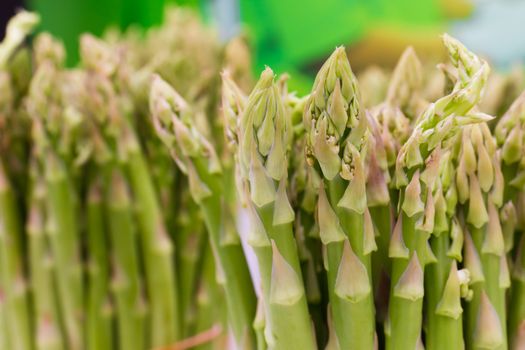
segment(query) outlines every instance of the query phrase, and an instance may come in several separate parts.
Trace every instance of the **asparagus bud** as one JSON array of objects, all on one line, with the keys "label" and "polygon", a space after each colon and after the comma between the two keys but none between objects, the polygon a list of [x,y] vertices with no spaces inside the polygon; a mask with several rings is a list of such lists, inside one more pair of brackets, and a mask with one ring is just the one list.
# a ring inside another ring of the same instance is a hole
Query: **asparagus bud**
[{"label": "asparagus bud", "polygon": [[344,48],[339,47],[325,63],[317,75],[310,97],[305,107],[304,124],[308,135],[307,140],[306,153],[311,164],[318,163],[326,180],[331,180],[346,167],[351,170],[343,173],[343,178],[351,179],[355,150],[359,152],[364,148],[367,132],[367,121],[360,107],[359,96],[356,79],[351,70]]},{"label": "asparagus bud", "polygon": [[4,69],[10,59],[18,47],[22,44],[25,39],[34,29],[40,21],[40,17],[35,13],[24,11],[20,11],[17,15],[12,18],[7,25],[5,38],[0,44],[0,69]]},{"label": "asparagus bud", "polygon": [[407,47],[401,56],[392,74],[392,77],[388,89],[386,99],[386,104],[393,106],[397,106],[406,111],[409,116],[416,116],[422,101],[419,92],[422,87],[422,82],[423,78],[422,73],[422,65],[413,48],[411,47]]}]

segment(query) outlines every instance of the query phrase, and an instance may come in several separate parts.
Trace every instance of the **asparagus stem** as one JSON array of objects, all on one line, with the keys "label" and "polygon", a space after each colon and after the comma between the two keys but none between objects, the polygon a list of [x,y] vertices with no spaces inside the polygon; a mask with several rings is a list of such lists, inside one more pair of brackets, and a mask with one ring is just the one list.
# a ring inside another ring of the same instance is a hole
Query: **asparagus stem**
[{"label": "asparagus stem", "polygon": [[420,340],[421,325],[422,321],[423,292],[423,269],[424,263],[421,263],[421,252],[415,247],[420,247],[425,240],[425,233],[416,231],[415,227],[417,218],[410,216],[403,212],[402,214],[402,239],[406,243],[407,257],[396,257],[391,255],[392,263],[391,291],[389,308],[388,323],[385,327],[386,339],[386,348],[391,350],[415,348]]},{"label": "asparagus stem", "polygon": [[[196,299],[197,305],[196,323],[192,333],[196,334],[208,330],[216,323],[227,324],[227,319],[224,312],[226,307],[222,306],[218,307],[214,304],[214,300],[219,300],[224,297],[222,290],[217,282],[216,269],[213,252],[210,245],[208,243],[203,250],[203,257],[202,266],[200,272],[200,278],[198,282]],[[199,346],[198,350],[214,349],[214,344],[216,348],[217,341],[213,341]],[[223,333],[226,334],[226,329],[223,329]]]},{"label": "asparagus stem", "polygon": [[16,337],[10,337],[10,344],[13,349],[32,349],[34,345],[31,335],[31,327],[30,320],[27,282],[24,275],[24,259],[22,247],[22,229],[15,197],[8,179],[0,159],[0,243],[1,271],[2,283],[5,293],[5,313],[8,327],[10,334],[16,334]]},{"label": "asparagus stem", "polygon": [[91,350],[100,349],[112,349],[113,345],[112,332],[112,324],[111,313],[108,309],[109,277],[109,266],[108,262],[109,256],[107,249],[108,238],[108,234],[105,223],[105,217],[101,179],[100,178],[93,181],[88,191],[87,206],[87,245],[89,254],[88,261],[88,284],[86,332],[87,338],[87,348]]},{"label": "asparagus stem", "polygon": [[[490,253],[480,253],[482,248],[484,237],[488,234],[486,226],[480,228],[471,227],[470,232],[473,247],[469,249],[475,249],[480,260],[483,276],[484,279],[473,285],[474,296],[472,300],[468,305],[467,311],[469,316],[468,321],[468,331],[469,347],[476,348],[481,348],[488,345],[478,342],[478,337],[481,332],[494,334],[495,339],[490,345],[492,349],[507,349],[506,328],[505,288],[502,288],[500,276],[501,270],[501,257]],[[483,294],[486,299],[485,304],[489,304],[496,313],[490,315],[493,319],[490,324],[490,329],[483,328],[479,330],[480,318],[483,314]]]},{"label": "asparagus stem", "polygon": [[315,349],[315,343],[307,307],[296,243],[293,235],[291,223],[273,226],[274,207],[271,203],[261,208],[257,208],[258,215],[273,246],[266,246],[253,248],[257,254],[262,281],[263,297],[268,304],[265,335],[266,341],[270,349]]},{"label": "asparagus stem", "polygon": [[431,247],[437,259],[437,263],[429,265],[425,275],[426,291],[425,295],[427,314],[426,348],[430,350],[435,349],[464,349],[463,331],[462,322],[460,300],[460,284],[457,274],[457,266],[455,260],[449,257],[447,253],[450,247],[449,241],[448,232],[441,232],[439,235],[431,237],[430,241]]},{"label": "asparagus stem", "polygon": [[[176,246],[180,247],[177,256],[177,262],[180,290],[180,297],[181,313],[183,316],[185,330],[184,335],[190,335],[196,320],[197,313],[194,297],[198,283],[200,270],[199,269],[202,254],[208,244],[205,240],[205,230],[199,210],[198,206],[191,202],[191,198],[187,198],[181,205],[187,208],[182,214],[179,206],[179,221],[182,221],[177,225],[178,231],[175,237]],[[200,329],[205,330],[206,328]]]},{"label": "asparagus stem", "polygon": [[57,300],[56,299],[56,294],[53,258],[50,254],[48,238],[46,234],[45,223],[43,190],[43,184],[38,179],[30,202],[29,216],[26,226],[29,243],[29,268],[31,279],[31,286],[33,298],[33,306],[35,321],[34,331],[35,337],[35,349],[63,349],[65,348],[62,334]]},{"label": "asparagus stem", "polygon": [[391,232],[392,210],[389,204],[369,207],[371,217],[378,233],[376,241],[377,243],[377,251],[372,254],[372,276],[374,280],[373,284],[375,293],[376,315],[378,322],[383,323],[387,316],[388,304],[388,294],[390,278],[390,264],[388,256],[388,250]]},{"label": "asparagus stem", "polygon": [[202,200],[200,205],[209,235],[210,242],[213,251],[217,259],[217,276],[219,284],[223,285],[230,317],[230,323],[235,335],[236,340],[240,344],[245,338],[252,339],[253,335],[249,327],[255,314],[255,310],[253,290],[251,290],[251,278],[246,263],[242,248],[239,243],[221,242],[221,229],[225,229],[221,213],[226,209],[221,202],[220,194],[220,184],[217,180],[211,178],[207,179],[203,177],[203,181],[205,181],[212,192],[212,195]]},{"label": "asparagus stem", "polygon": [[144,331],[144,312],[141,300],[141,287],[136,234],[133,223],[134,222],[130,204],[130,200],[127,185],[122,175],[116,169],[112,175],[111,186],[107,195],[108,218],[112,249],[114,257],[114,274],[113,287],[116,302],[118,331],[118,341],[120,349],[142,349],[146,346]]},{"label": "asparagus stem", "polygon": [[49,151],[46,167],[46,181],[48,204],[48,211],[50,223],[50,237],[52,253],[55,258],[60,306],[67,336],[68,345],[75,350],[83,347],[83,334],[81,325],[83,305],[82,271],[80,263],[80,250],[76,212],[76,201],[65,168],[56,155]]},{"label": "asparagus stem", "polygon": [[178,292],[173,264],[173,247],[165,229],[153,183],[143,156],[137,143],[128,134],[128,139],[124,140],[128,150],[127,158],[124,164],[134,198],[137,203],[136,212],[140,232],[142,251],[145,263],[147,290],[149,294],[151,325],[151,346],[163,346],[170,344],[179,339],[181,330],[180,313],[178,306]]},{"label": "asparagus stem", "polygon": [[[328,246],[328,275],[332,298],[332,315],[335,329],[341,348],[356,349],[373,348],[374,344],[375,328],[373,297],[371,286],[371,261],[370,252],[366,252],[366,246],[363,222],[363,216],[353,211],[338,207],[336,211],[341,224],[341,228],[346,237],[344,241],[331,243]],[[330,181],[329,187],[331,205],[335,207],[343,195],[344,189],[342,181]],[[353,271],[353,282],[345,281],[347,277],[342,274],[346,265]],[[356,256],[352,259],[349,254],[345,254],[345,250],[351,251]],[[343,287],[348,283],[347,290]]]}]

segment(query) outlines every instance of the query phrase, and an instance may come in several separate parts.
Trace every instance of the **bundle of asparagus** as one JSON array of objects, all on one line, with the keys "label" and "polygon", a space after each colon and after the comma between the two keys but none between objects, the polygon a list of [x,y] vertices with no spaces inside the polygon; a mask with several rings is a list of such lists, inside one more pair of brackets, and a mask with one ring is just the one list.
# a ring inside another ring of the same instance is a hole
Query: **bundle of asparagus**
[{"label": "bundle of asparagus", "polygon": [[337,48],[317,73],[310,95],[299,96],[288,88],[286,75],[279,77],[267,67],[252,89],[249,54],[241,38],[224,46],[187,11],[173,9],[164,25],[142,36],[132,29],[125,33],[109,32],[103,40],[86,34],[81,39],[81,62],[77,68],[65,68],[63,46],[49,34],[30,35],[39,17],[23,11],[12,20],[0,48],[0,345],[2,349],[363,349],[525,349],[525,258],[524,250],[525,169],[523,137],[525,94],[516,98],[522,79],[517,71],[506,79],[490,74],[489,65],[448,34],[442,38],[451,60],[432,73],[421,63],[413,49],[407,49],[391,74],[375,68],[357,79],[343,47]]}]

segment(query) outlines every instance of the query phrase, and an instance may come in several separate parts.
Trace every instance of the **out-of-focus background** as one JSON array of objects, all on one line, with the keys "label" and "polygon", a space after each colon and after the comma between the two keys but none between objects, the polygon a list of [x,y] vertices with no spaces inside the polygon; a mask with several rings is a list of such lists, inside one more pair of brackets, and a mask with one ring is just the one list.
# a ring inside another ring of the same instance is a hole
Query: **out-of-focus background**
[{"label": "out-of-focus background", "polygon": [[292,87],[302,92],[310,85],[313,74],[331,51],[340,44],[347,47],[353,68],[357,72],[372,65],[390,67],[394,65],[403,49],[408,45],[412,45],[423,60],[439,60],[443,54],[439,36],[442,32],[448,32],[455,36],[476,52],[482,54],[499,70],[509,70],[513,64],[522,62],[525,57],[525,36],[521,35],[525,13],[525,1],[521,0],[73,0],[1,0],[0,5],[0,36],[3,36],[6,21],[17,9],[22,7],[39,12],[42,17],[41,30],[49,31],[63,40],[68,50],[68,63],[73,66],[78,58],[78,35],[87,31],[99,35],[109,28],[127,29],[131,26],[144,30],[161,23],[165,7],[174,4],[191,7],[200,14],[206,23],[215,27],[222,41],[241,33],[247,37],[253,51],[254,61],[254,71],[258,71],[267,64],[278,72],[288,71],[293,78],[290,82]]}]

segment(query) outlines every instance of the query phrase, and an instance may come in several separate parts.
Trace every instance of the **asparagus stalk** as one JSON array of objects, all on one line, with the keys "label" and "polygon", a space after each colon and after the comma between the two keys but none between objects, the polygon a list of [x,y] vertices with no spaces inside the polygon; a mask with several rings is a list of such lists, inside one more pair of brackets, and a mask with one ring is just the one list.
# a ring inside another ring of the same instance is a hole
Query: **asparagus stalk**
[{"label": "asparagus stalk", "polygon": [[[215,305],[214,301],[224,298],[223,290],[217,282],[216,275],[216,268],[213,253],[210,245],[206,245],[202,253],[202,259],[200,273],[200,277],[197,284],[196,293],[196,319],[195,326],[193,330],[195,334],[209,330],[216,324],[225,324],[227,311],[227,307]],[[211,341],[198,347],[199,350],[212,349],[217,348],[221,338]],[[224,329],[222,333],[225,336],[227,334]],[[246,348],[250,348],[249,344]]]},{"label": "asparagus stalk", "polygon": [[210,243],[216,259],[217,269],[217,280],[224,288],[228,309],[229,321],[237,344],[254,344],[255,339],[250,325],[255,313],[255,301],[248,269],[247,270],[244,254],[237,235],[231,228],[225,225],[226,213],[221,178],[221,167],[212,145],[193,127],[189,126],[191,113],[185,101],[166,83],[158,77],[154,77],[150,97],[150,107],[157,132],[162,140],[170,150],[178,166],[188,176],[190,192],[195,202],[200,206],[208,232]]},{"label": "asparagus stalk", "polygon": [[10,337],[10,344],[13,349],[33,349],[33,340],[31,333],[30,315],[27,282],[24,272],[25,269],[22,242],[22,228],[15,196],[8,178],[0,158],[0,257],[2,258],[0,274],[5,293],[5,311],[9,333],[15,336]]},{"label": "asparagus stalk", "polygon": [[105,349],[109,350],[113,347],[112,320],[112,312],[109,300],[109,256],[107,247],[108,243],[108,233],[105,223],[105,219],[103,196],[102,179],[99,177],[93,180],[88,190],[87,199],[87,234],[88,260],[87,264],[88,284],[86,322],[86,326],[87,348],[92,350],[99,349]]},{"label": "asparagus stalk", "polygon": [[330,56],[317,75],[312,92],[305,108],[304,122],[307,133],[307,144],[306,153],[310,164],[315,166],[323,180],[320,186],[317,207],[317,215],[321,240],[326,250],[331,309],[334,328],[340,347],[346,349],[373,349],[375,339],[375,324],[371,268],[371,252],[377,249],[374,230],[369,211],[366,206],[366,196],[364,159],[367,151],[367,142],[369,135],[366,118],[360,106],[360,98],[356,80],[351,70],[344,48],[340,47]]},{"label": "asparagus stalk", "polygon": [[35,320],[34,324],[35,344],[36,349],[60,350],[65,348],[64,343],[60,320],[60,315],[56,298],[55,269],[52,257],[50,253],[48,236],[47,236],[45,224],[45,185],[42,178],[35,174],[34,182],[30,201],[29,214],[26,225],[26,231],[28,236],[29,254],[29,268],[31,279],[31,285],[33,300],[33,307]]},{"label": "asparagus stalk", "polygon": [[47,156],[45,167],[45,173],[47,197],[47,209],[50,228],[50,237],[52,252],[56,262],[57,279],[60,304],[69,346],[74,349],[82,348],[83,341],[82,326],[83,302],[83,290],[82,271],[80,259],[80,251],[75,194],[70,179],[67,174],[64,165],[57,155],[50,150]]},{"label": "asparagus stalk", "polygon": [[450,94],[429,105],[417,119],[412,133],[401,149],[396,162],[395,182],[400,191],[400,209],[399,218],[390,243],[390,256],[393,260],[392,265],[392,280],[388,323],[386,327],[386,349],[408,349],[421,345],[422,312],[424,291],[424,269],[427,264],[435,262],[436,258],[428,245],[427,241],[435,225],[435,204],[437,180],[436,164],[447,146],[446,141],[458,133],[462,125],[476,123],[490,119],[487,115],[471,111],[480,98],[489,70],[488,65],[471,53],[460,43],[446,34],[443,38],[453,64],[461,77]]},{"label": "asparagus stalk", "polygon": [[155,193],[143,158],[137,146],[131,146],[128,161],[126,165],[131,187],[135,198],[140,204],[137,210],[137,217],[138,225],[142,235],[143,252],[146,266],[146,279],[150,296],[150,308],[152,345],[157,346],[169,344],[179,338],[180,330],[180,319],[177,301],[177,290],[173,264],[173,245],[169,239],[163,223]]},{"label": "asparagus stalk", "polygon": [[449,258],[445,253],[450,249],[448,232],[442,232],[437,236],[431,238],[431,247],[436,254],[437,262],[430,265],[427,269],[425,278],[426,288],[426,302],[425,306],[428,311],[428,315],[426,335],[427,335],[425,344],[427,349],[464,349],[463,326],[461,300],[461,286],[468,282],[468,273],[459,273],[456,260]]},{"label": "asparagus stalk", "polygon": [[247,240],[256,253],[261,277],[262,298],[265,308],[265,338],[269,349],[311,349],[316,347],[308,312],[304,285],[302,279],[298,251],[294,236],[293,228],[294,214],[287,195],[288,167],[287,155],[288,141],[291,137],[291,120],[284,107],[281,92],[274,81],[274,74],[268,67],[262,74],[251,94],[241,118],[238,131],[239,148],[238,161],[238,168],[244,183],[240,191],[246,191],[251,224],[250,233]]},{"label": "asparagus stalk", "polygon": [[107,203],[109,227],[114,264],[114,278],[112,282],[116,307],[116,312],[118,328],[118,343],[120,349],[142,349],[146,347],[144,329],[144,322],[145,312],[141,294],[141,288],[136,233],[134,229],[134,220],[130,204],[130,198],[127,186],[122,174],[115,170],[112,175],[111,184],[107,194]]},{"label": "asparagus stalk", "polygon": [[[208,245],[206,241],[206,234],[202,219],[201,214],[197,205],[193,203],[189,193],[186,192],[181,195],[183,197],[181,202],[174,209],[178,209],[178,218],[177,231],[175,235],[175,244],[180,247],[177,259],[178,274],[179,278],[181,313],[183,316],[185,330],[184,334],[189,335],[193,334],[194,325],[198,316],[196,301],[194,297],[199,281],[199,276],[201,272],[201,265],[202,255]],[[182,182],[183,186],[187,185],[187,182]]]}]

